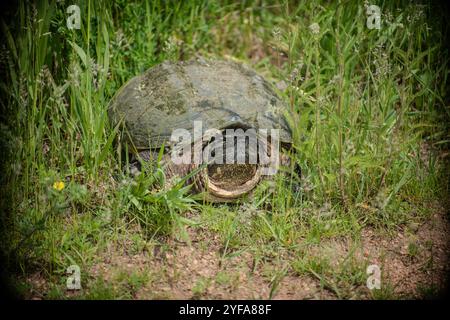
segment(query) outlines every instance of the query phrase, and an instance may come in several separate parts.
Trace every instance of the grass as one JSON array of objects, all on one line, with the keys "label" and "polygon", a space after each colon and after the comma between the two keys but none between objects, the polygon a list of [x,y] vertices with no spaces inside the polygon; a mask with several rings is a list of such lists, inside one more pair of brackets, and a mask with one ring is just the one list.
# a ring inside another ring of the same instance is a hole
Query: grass
[{"label": "grass", "polygon": [[[362,283],[361,266],[332,272],[329,264],[308,254],[302,256],[300,247],[339,237],[357,239],[361,229],[370,227],[383,232],[395,232],[412,221],[418,223],[430,217],[429,203],[447,198],[448,190],[448,164],[442,156],[449,144],[448,57],[445,41],[448,32],[443,11],[433,5],[373,1],[382,9],[382,29],[367,29],[364,4],[356,1],[326,2],[222,1],[218,3],[199,1],[155,1],[141,2],[80,1],[81,29],[68,30],[65,23],[67,2],[41,1],[27,5],[20,3],[3,21],[1,103],[2,195],[2,250],[8,270],[18,279],[38,272],[53,288],[45,298],[60,297],[65,295],[63,276],[68,265],[77,264],[84,272],[103,259],[110,245],[130,241],[136,253],[172,238],[190,242],[188,229],[207,231],[218,235],[223,260],[246,250],[264,260],[283,249],[293,255],[288,269],[275,270],[269,277],[272,297],[287,272],[307,273],[342,298],[352,297],[352,285]],[[166,189],[163,171],[150,168],[134,180],[124,170],[128,155],[118,130],[109,124],[107,106],[114,94],[128,79],[165,60],[189,59],[199,55],[232,59],[247,63],[283,90],[278,90],[290,108],[287,117],[293,132],[294,161],[302,167],[300,189],[296,191],[280,176],[259,186],[253,199],[230,205],[214,205],[194,200],[182,183]],[[84,298],[132,298],[135,291],[147,280],[138,275],[126,276],[107,284],[88,277]],[[195,296],[202,296],[210,279],[201,279],[192,289]],[[372,297],[395,297],[389,288]],[[62,191],[52,187],[56,182],[65,182]],[[408,253],[415,257],[416,250],[413,244]],[[225,273],[220,281],[228,282]]]}]

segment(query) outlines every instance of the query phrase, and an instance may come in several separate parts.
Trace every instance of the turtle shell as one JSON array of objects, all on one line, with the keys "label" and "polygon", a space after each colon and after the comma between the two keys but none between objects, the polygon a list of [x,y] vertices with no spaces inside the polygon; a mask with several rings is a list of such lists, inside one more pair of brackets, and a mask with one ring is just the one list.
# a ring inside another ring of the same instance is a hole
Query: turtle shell
[{"label": "turtle shell", "polygon": [[212,128],[221,130],[227,128],[279,129],[279,138],[282,143],[291,143],[291,133],[284,117],[286,105],[275,93],[268,82],[254,71],[244,65],[229,61],[207,60],[202,58],[183,62],[164,62],[151,68],[127,82],[116,94],[109,107],[109,116],[114,127],[122,120],[128,133],[124,137],[126,142],[130,142],[128,138],[132,140],[132,149],[136,151],[161,147],[163,143],[170,146],[170,138],[173,130],[179,128],[193,131],[194,121],[202,121],[202,131]]}]

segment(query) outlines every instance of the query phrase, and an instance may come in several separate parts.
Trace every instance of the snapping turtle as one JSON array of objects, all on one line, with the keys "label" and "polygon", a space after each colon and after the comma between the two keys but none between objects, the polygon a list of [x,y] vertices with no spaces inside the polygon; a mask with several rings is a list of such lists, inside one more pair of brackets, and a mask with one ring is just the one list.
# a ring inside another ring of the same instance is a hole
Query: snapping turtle
[{"label": "snapping turtle", "polygon": [[[183,176],[197,169],[188,182],[193,184],[193,190],[198,192],[206,191],[207,198],[213,201],[231,201],[251,191],[267,172],[267,161],[263,163],[262,158],[279,157],[271,160],[271,164],[288,163],[287,156],[278,152],[280,146],[289,147],[291,143],[291,132],[284,117],[286,106],[271,88],[270,84],[254,71],[244,65],[233,62],[199,58],[183,62],[164,62],[151,68],[144,73],[133,78],[120,89],[113,99],[109,107],[109,116],[114,127],[121,121],[124,125],[123,139],[139,161],[150,161],[157,158],[158,151],[164,143],[165,154],[162,160],[165,166],[166,177]],[[251,139],[249,134],[244,139],[245,143],[239,145],[238,140],[233,134],[245,131],[254,135],[258,142]],[[194,137],[180,141],[179,136],[173,137],[177,128],[182,133],[193,132]],[[174,156],[182,154],[186,145],[195,149],[192,153],[184,152],[182,161],[174,162]],[[193,161],[195,150],[199,151],[203,162]],[[236,161],[238,153],[244,161]]]}]

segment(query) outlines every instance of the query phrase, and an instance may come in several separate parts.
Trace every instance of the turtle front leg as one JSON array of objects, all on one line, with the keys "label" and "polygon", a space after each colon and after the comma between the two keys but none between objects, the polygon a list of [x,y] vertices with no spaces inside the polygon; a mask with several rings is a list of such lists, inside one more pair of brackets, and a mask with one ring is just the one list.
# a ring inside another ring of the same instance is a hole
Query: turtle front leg
[{"label": "turtle front leg", "polygon": [[[177,179],[181,179],[186,176],[194,169],[192,164],[179,164],[181,165],[174,164],[170,156],[170,152],[163,155],[159,165],[163,170],[165,177],[166,182],[163,188],[169,188],[174,185]],[[159,152],[155,150],[144,150],[135,155],[134,155],[130,164],[130,173],[135,177],[139,175],[142,171],[142,166],[147,165],[152,166],[152,170],[157,167],[158,163]],[[187,184],[194,182],[192,178],[187,181]],[[199,189],[203,189],[202,186],[195,186]]]},{"label": "turtle front leg", "polygon": [[156,162],[158,158],[158,153],[154,151],[150,150],[142,150],[144,151],[140,151],[137,155],[133,155],[131,161],[129,165],[129,169],[132,176],[137,176],[141,173],[143,164],[143,162],[149,163],[154,162]]},{"label": "turtle front leg", "polygon": [[292,154],[289,154],[293,151],[288,152],[284,151],[280,153],[280,165],[284,167],[289,168],[289,172],[286,175],[287,181],[292,181],[292,187],[295,193],[296,192],[300,189],[301,172],[301,168],[300,165],[296,162],[292,163]]}]

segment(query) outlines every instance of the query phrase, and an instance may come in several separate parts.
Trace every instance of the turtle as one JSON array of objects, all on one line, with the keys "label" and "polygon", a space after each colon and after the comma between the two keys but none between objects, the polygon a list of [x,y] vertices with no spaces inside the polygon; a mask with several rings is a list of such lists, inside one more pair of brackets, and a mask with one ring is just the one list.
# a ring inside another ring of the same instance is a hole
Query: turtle
[{"label": "turtle", "polygon": [[[192,176],[185,182],[193,185],[192,192],[205,194],[206,198],[214,202],[223,202],[234,201],[251,192],[264,179],[263,168],[267,169],[267,160],[263,165],[261,153],[249,160],[259,149],[263,149],[266,157],[277,154],[276,164],[289,165],[288,150],[292,150],[292,132],[286,119],[287,105],[275,92],[268,81],[247,65],[235,61],[215,59],[206,59],[202,57],[185,61],[165,61],[132,78],[120,88],[112,99],[108,108],[108,114],[113,127],[121,127],[121,137],[132,156],[132,171],[139,173],[143,162],[156,161],[162,150],[164,155],[159,160],[163,165],[167,181],[174,177]],[[257,146],[249,135],[245,136],[244,151],[241,150],[241,162],[217,161],[230,155],[230,159],[235,160],[237,156],[231,155],[230,151],[238,154],[237,138],[228,132],[252,133],[258,139]],[[193,155],[185,151],[184,162],[174,162],[173,155],[187,146],[197,146],[204,162],[192,162]],[[194,138],[187,139],[182,143],[173,137],[176,130],[183,132],[194,133]],[[224,152],[213,158],[219,147],[223,147]],[[275,143],[273,132],[277,133],[276,141],[278,149],[274,149]],[[231,141],[230,148],[226,148],[226,141]],[[195,129],[201,138],[195,137]],[[283,150],[280,156],[278,150]]]}]

